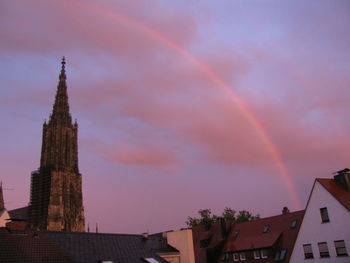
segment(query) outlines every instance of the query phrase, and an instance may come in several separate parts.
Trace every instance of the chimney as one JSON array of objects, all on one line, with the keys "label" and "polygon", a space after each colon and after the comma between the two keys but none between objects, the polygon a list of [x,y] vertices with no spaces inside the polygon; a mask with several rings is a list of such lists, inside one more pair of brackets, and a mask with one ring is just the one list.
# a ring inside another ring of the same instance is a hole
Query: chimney
[{"label": "chimney", "polygon": [[149,235],[148,232],[144,232],[146,233],[142,233],[143,239],[148,239]]},{"label": "chimney", "polygon": [[349,168],[345,168],[345,169],[336,172],[333,174],[337,174],[334,177],[335,181],[341,185],[344,189],[350,192],[350,170]]},{"label": "chimney", "polygon": [[283,207],[282,214],[284,215],[289,213],[291,211],[287,208],[289,207]]}]

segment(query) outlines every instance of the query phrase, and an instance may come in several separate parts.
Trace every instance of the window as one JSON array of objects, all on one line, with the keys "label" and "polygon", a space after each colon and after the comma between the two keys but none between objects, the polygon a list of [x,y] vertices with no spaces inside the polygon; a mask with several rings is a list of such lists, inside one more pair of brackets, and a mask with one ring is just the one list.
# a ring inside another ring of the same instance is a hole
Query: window
[{"label": "window", "polygon": [[310,259],[314,258],[311,244],[304,244],[303,247],[305,259]]},{"label": "window", "polygon": [[239,261],[239,254],[238,253],[234,253],[233,256],[233,261]]},{"label": "window", "polygon": [[259,252],[261,253],[261,258],[268,258],[268,250],[267,249],[263,249]]},{"label": "window", "polygon": [[222,261],[229,261],[229,253],[224,253],[222,257]]},{"label": "window", "polygon": [[233,235],[233,238],[236,239],[237,239],[239,232],[239,230],[236,230]]},{"label": "window", "polygon": [[280,261],[284,260],[285,256],[287,252],[287,249],[282,249],[278,251],[277,252],[275,257],[275,261]]},{"label": "window", "polygon": [[263,229],[263,233],[264,233],[268,232],[269,228],[269,225],[265,225]]},{"label": "window", "polygon": [[291,228],[292,229],[296,228],[298,220],[297,222],[297,220],[293,220],[291,223],[290,229]]},{"label": "window", "polygon": [[210,239],[202,239],[204,240],[200,240],[200,246],[201,248],[205,248],[208,247],[209,243],[210,243]]},{"label": "window", "polygon": [[256,250],[254,252],[254,259],[260,259],[260,251]]},{"label": "window", "polygon": [[320,211],[322,222],[323,223],[325,223],[330,222],[328,212],[327,207],[323,207],[325,208],[321,208]]},{"label": "window", "polygon": [[318,245],[319,250],[320,254],[320,257],[323,258],[331,256],[329,254],[328,245],[327,247],[327,242],[319,242]]},{"label": "window", "polygon": [[238,255],[240,255],[240,260],[242,261],[246,260],[246,256],[244,252],[242,252]]},{"label": "window", "polygon": [[159,261],[153,258],[144,258],[145,261],[149,263],[161,263]]},{"label": "window", "polygon": [[334,241],[336,252],[337,256],[348,256],[347,251],[346,249],[344,240],[340,240],[338,241]]}]

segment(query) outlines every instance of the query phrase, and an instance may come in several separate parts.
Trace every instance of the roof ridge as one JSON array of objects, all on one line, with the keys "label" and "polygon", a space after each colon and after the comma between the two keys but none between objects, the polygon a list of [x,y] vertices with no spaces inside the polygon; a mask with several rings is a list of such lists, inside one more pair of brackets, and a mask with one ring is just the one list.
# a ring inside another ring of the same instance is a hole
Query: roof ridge
[{"label": "roof ridge", "polygon": [[296,214],[298,213],[305,212],[305,209],[301,209],[303,210],[299,210],[292,212],[290,212],[286,214],[281,214],[267,217],[256,219],[249,221],[242,222],[236,223],[233,224],[241,224],[246,223],[259,221],[273,218],[280,217],[288,215]]}]

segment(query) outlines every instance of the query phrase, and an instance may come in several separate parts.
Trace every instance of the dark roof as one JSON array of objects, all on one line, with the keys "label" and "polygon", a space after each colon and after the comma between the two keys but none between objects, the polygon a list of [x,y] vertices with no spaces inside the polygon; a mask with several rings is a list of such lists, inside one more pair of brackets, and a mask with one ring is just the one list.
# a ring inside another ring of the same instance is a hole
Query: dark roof
[{"label": "dark roof", "polygon": [[318,181],[328,192],[334,196],[334,198],[338,200],[346,209],[350,211],[350,192],[346,191],[336,180],[332,179],[325,179],[317,178],[316,181]]},{"label": "dark roof", "polygon": [[[303,218],[305,210],[300,210],[302,211],[291,212],[280,215],[254,220],[252,221],[234,224],[228,240],[225,245],[224,252],[235,252],[265,248],[270,248],[274,246],[287,249],[287,253],[284,262],[288,262],[290,256]],[[291,224],[293,220],[297,220],[297,224],[295,228],[291,228]],[[267,232],[263,234],[263,230],[266,225],[270,226]],[[236,240],[234,237],[234,232],[239,231]],[[250,261],[244,261],[248,263]]]},{"label": "dark roof", "polygon": [[134,263],[145,262],[142,258],[154,258],[161,263],[165,263],[166,261],[157,255],[157,253],[177,253],[179,251],[168,245],[165,239],[157,236],[145,238],[141,235],[115,234],[89,233],[65,232],[46,231],[45,234],[50,240],[56,244],[73,257],[75,262],[82,262],[86,263],[90,262],[95,263],[101,260],[125,263]]},{"label": "dark roof", "polygon": [[3,226],[0,230],[0,262],[3,263],[13,262],[16,263],[36,262],[61,263],[69,263],[73,262],[71,257],[67,254],[55,244],[48,239],[44,233],[32,230],[16,232],[11,232]]},{"label": "dark roof", "polygon": [[28,206],[20,208],[19,208],[8,211],[9,214],[11,219],[16,220],[20,220],[27,221],[28,219]]},{"label": "dark roof", "polygon": [[178,254],[179,251],[168,245],[164,238],[157,236],[150,236],[146,239],[141,235],[113,234],[91,233],[63,232],[27,230],[23,231],[11,231],[6,228],[0,228],[0,263],[15,262],[63,262],[68,263],[73,262],[96,263],[102,261],[111,261],[117,263],[135,263],[146,262],[143,258],[153,258],[162,263],[168,262],[156,254],[158,253]]}]

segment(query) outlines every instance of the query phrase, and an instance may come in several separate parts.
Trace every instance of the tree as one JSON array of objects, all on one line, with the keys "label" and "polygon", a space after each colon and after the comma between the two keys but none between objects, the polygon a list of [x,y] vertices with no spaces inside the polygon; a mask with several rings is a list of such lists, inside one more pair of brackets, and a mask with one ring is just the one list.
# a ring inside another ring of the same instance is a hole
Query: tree
[{"label": "tree", "polygon": [[241,210],[237,216],[236,215],[235,222],[237,223],[249,221],[258,219],[260,218],[259,214],[255,215],[255,216],[250,213],[250,212],[245,210]]},{"label": "tree", "polygon": [[200,218],[192,217],[188,217],[186,222],[187,226],[192,227],[196,226],[203,225],[207,227],[223,218],[225,220],[239,223],[258,219],[260,218],[259,214],[255,215],[246,210],[243,210],[239,211],[237,215],[235,210],[231,208],[225,207],[223,212],[221,216],[217,216],[213,214],[212,215],[211,209],[202,209],[198,211]]}]

